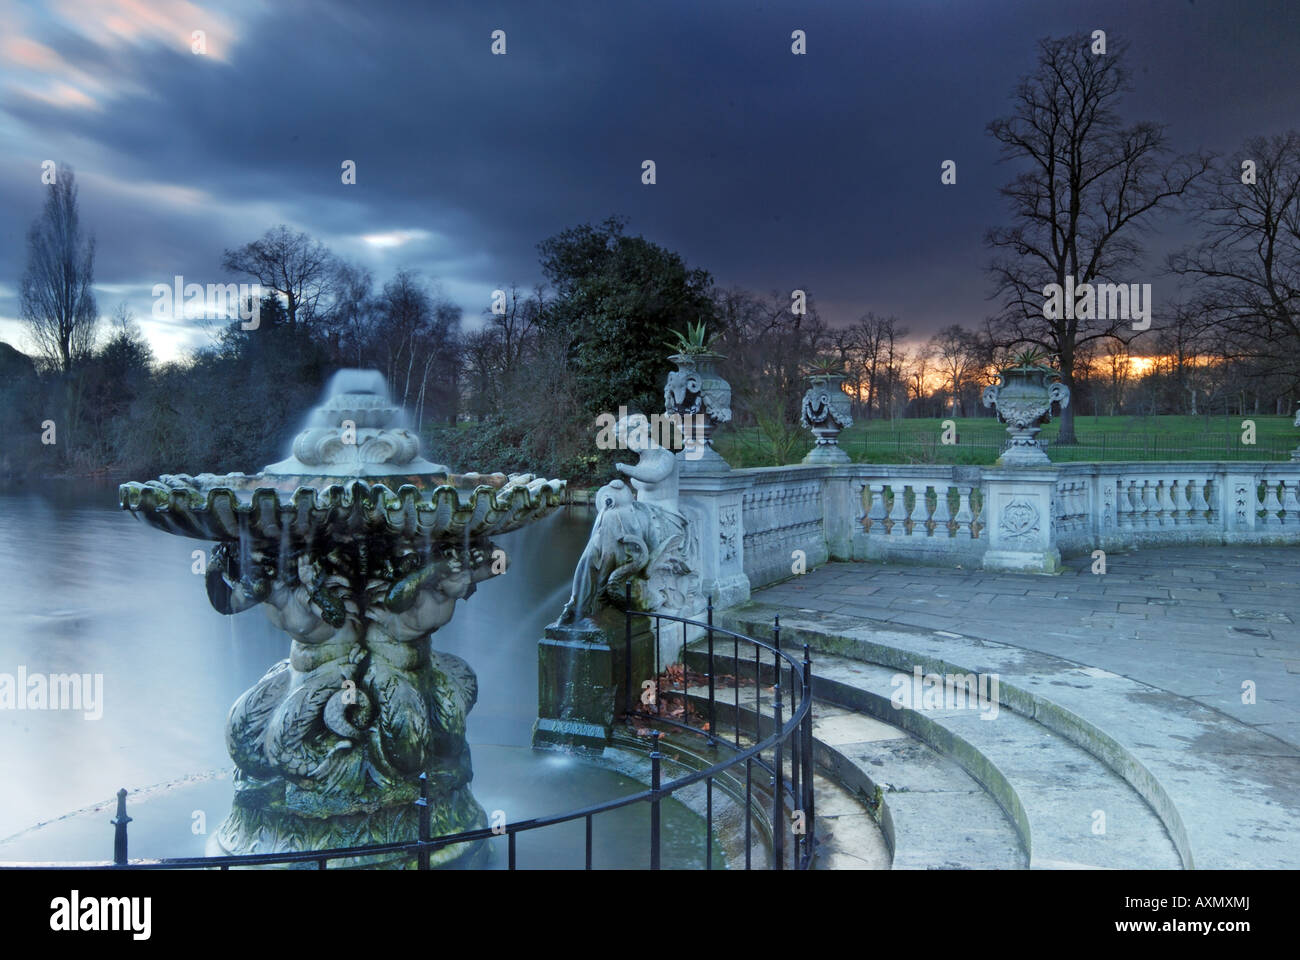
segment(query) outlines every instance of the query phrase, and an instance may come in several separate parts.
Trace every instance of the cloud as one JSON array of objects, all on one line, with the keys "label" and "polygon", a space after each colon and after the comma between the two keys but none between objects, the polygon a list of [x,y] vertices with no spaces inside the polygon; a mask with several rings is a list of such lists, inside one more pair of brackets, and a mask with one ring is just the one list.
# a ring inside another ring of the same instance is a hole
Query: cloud
[{"label": "cloud", "polygon": [[186,0],[53,0],[48,9],[67,28],[77,32],[90,41],[111,49],[123,47],[141,48],[164,47],[191,54],[195,31],[203,31],[207,57],[223,62],[228,61],[238,37],[233,21],[224,14]]},{"label": "cloud", "polygon": [[433,235],[430,231],[418,228],[401,229],[365,234],[360,237],[362,241],[371,247],[383,250],[401,247],[412,242],[430,239]]},{"label": "cloud", "polygon": [[[70,162],[80,178],[83,226],[96,237],[99,288],[139,286],[128,298],[142,319],[149,311],[148,287],[178,274],[201,283],[239,281],[223,275],[221,255],[284,222],[370,268],[380,286],[401,266],[418,270],[476,318],[496,286],[540,281],[536,244],[569,226],[625,213],[630,228],[710,271],[721,286],[810,290],[831,321],[844,323],[867,311],[894,312],[921,335],[955,319],[975,324],[989,309],[981,236],[1007,216],[998,188],[1011,177],[982,126],[1009,109],[1008,94],[1033,61],[1036,38],[1073,29],[1069,15],[1009,1],[992,13],[967,5],[893,4],[799,11],[810,42],[806,58],[790,55],[791,7],[746,8],[663,0],[654,16],[609,3],[576,8],[535,2],[404,4],[389,0],[211,4],[173,0],[50,0],[40,9],[0,2],[0,199],[8,231],[0,248],[0,280],[15,286],[24,266],[23,230],[40,208],[39,161]],[[1225,12],[1190,21],[1166,0],[1149,0],[1159,16],[1098,0],[1098,17],[1134,39],[1144,58],[1135,97],[1159,89],[1159,107],[1124,109],[1134,119],[1169,119],[1188,147],[1232,148],[1242,115],[1300,116],[1300,97],[1284,55],[1296,46],[1295,14],[1236,22]],[[1264,49],[1247,84],[1234,83],[1231,64],[1257,46]],[[959,186],[940,187],[938,164],[958,159]],[[492,57],[490,33],[499,27],[508,33],[508,55]],[[190,53],[192,30],[206,30],[207,57]],[[658,162],[658,184],[639,182],[644,159]],[[1191,87],[1174,83],[1188,63],[1202,64]],[[357,184],[342,184],[340,163],[357,163]],[[16,313],[13,294],[0,296],[0,315]]]},{"label": "cloud", "polygon": [[82,90],[69,84],[55,82],[42,87],[19,85],[14,88],[19,94],[38,103],[63,109],[72,109],[76,108],[98,110],[102,109],[101,104]]},{"label": "cloud", "polygon": [[83,190],[100,190],[109,196],[123,199],[134,204],[142,204],[179,211],[198,213],[210,210],[217,202],[211,195],[200,189],[179,184],[158,182],[134,181],[114,176],[88,172],[77,176]]}]

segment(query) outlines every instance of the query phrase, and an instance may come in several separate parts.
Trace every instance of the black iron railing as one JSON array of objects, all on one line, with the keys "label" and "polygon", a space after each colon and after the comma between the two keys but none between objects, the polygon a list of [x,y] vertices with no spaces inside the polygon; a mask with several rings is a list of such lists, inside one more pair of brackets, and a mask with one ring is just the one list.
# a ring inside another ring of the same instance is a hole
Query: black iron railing
[{"label": "black iron railing", "polygon": [[[805,643],[801,662],[781,649],[779,615],[774,617],[772,644],[714,625],[712,598],[708,601],[706,621],[632,609],[629,594],[625,604],[625,661],[628,665],[625,694],[630,717],[665,724],[706,738],[708,744],[732,751],[731,758],[704,771],[673,781],[674,790],[703,779],[706,784],[706,857],[711,855],[713,822],[713,782],[718,773],[745,765],[745,869],[751,868],[753,818],[748,811],[753,802],[755,766],[765,774],[771,791],[772,867],[810,868],[816,846],[810,653]],[[633,618],[646,618],[654,622],[654,712],[637,709],[632,682]],[[669,696],[680,696],[683,707],[681,720],[663,716],[664,692],[659,662],[664,622],[682,624],[682,690],[667,690]],[[728,660],[716,650],[716,637],[731,641],[733,699],[723,710],[731,715],[731,739],[718,736],[719,704],[717,692],[718,664]],[[690,693],[686,657],[688,626],[704,630],[707,692]],[[752,672],[752,699],[742,711],[742,673]],[[765,714],[763,682],[765,670],[771,679],[770,714]],[[693,700],[704,712],[704,726],[690,723]],[[789,717],[786,721],[782,687],[790,693]],[[752,646],[752,661],[741,656],[741,644]],[[785,863],[787,833],[790,840],[790,864]],[[651,753],[652,772],[657,769],[656,755]],[[788,744],[789,778],[785,775]],[[770,654],[770,666],[762,661]],[[746,727],[753,722],[752,735]]]},{"label": "black iron railing", "polygon": [[[130,860],[128,854],[127,790],[118,790],[112,861],[0,862],[0,869],[228,869],[299,864],[325,870],[331,861],[384,857],[416,861],[418,869],[429,869],[432,853],[450,846],[506,837],[509,870],[516,869],[518,835],[564,823],[585,820],[585,869],[593,869],[593,819],[602,814],[638,803],[649,805],[649,868],[660,869],[662,848],[661,804],[692,784],[705,783],[705,836],[703,869],[713,869],[715,781],[724,776],[739,779],[738,768],[744,766],[745,869],[752,868],[755,766],[770,787],[771,867],[805,869],[812,865],[815,844],[812,746],[811,667],[807,645],[801,662],[780,649],[779,617],[775,620],[771,644],[714,625],[712,598],[708,601],[706,621],[630,609],[630,596],[626,618],[626,672],[627,720],[666,725],[699,737],[730,754],[718,763],[663,784],[661,730],[650,730],[650,788],[634,794],[563,813],[435,837],[431,836],[427,775],[419,777],[418,840],[318,850],[259,854]],[[684,666],[681,690],[665,689],[659,665],[663,622],[681,623],[684,656],[690,627],[703,632],[708,659],[707,694],[690,691]],[[654,711],[642,711],[632,693],[633,618],[648,618],[655,623]],[[731,639],[733,672],[732,737],[719,737],[715,637]],[[748,650],[742,662],[741,645],[752,646],[753,698],[742,712],[742,667],[749,671]],[[663,694],[682,698],[682,719],[662,716]],[[708,726],[690,724],[691,713],[703,711]],[[764,707],[763,672],[771,678],[771,690]],[[783,700],[783,689],[790,693],[788,716]]]}]

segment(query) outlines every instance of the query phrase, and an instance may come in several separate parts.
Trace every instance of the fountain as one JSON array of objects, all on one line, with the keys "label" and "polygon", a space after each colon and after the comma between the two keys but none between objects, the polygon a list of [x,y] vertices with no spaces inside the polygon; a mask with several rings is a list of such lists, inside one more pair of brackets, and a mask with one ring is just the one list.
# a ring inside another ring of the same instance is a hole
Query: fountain
[{"label": "fountain", "polygon": [[[431,649],[431,635],[451,619],[456,600],[472,596],[476,583],[505,572],[508,558],[489,539],[541,519],[559,505],[565,483],[524,474],[456,474],[421,457],[418,437],[403,426],[403,411],[389,401],[382,376],[373,371],[340,371],[294,441],[291,456],[255,475],[167,475],[146,483],[125,483],[119,490],[120,506],[168,533],[216,542],[205,572],[211,606],[226,616],[262,604],[271,622],[291,637],[290,657],[276,664],[231,707],[226,729],[227,746],[236,767],[232,812],[209,842],[209,855],[310,850],[417,839],[420,776],[427,776],[433,836],[486,827],[487,817],[470,790],[472,771],[464,724],[477,696],[476,676],[464,659]],[[482,845],[457,844],[434,852],[433,865],[472,864]],[[400,857],[348,860],[352,866],[398,865]]]}]

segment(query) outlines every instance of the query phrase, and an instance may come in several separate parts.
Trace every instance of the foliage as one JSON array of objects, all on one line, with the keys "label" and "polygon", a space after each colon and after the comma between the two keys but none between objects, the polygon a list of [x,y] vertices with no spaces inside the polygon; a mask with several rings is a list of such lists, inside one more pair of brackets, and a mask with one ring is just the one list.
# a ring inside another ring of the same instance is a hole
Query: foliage
[{"label": "foliage", "polygon": [[580,408],[588,421],[622,406],[646,412],[662,409],[662,384],[671,367],[660,345],[683,314],[712,319],[714,307],[710,298],[711,280],[706,270],[688,268],[680,256],[639,236],[631,238],[624,233],[626,221],[612,216],[597,226],[587,224],[569,228],[539,244],[542,271],[555,291],[538,318],[542,329],[563,341]]},{"label": "foliage", "polygon": [[1011,369],[1050,369],[1047,365],[1051,359],[1051,355],[1037,348],[1030,348],[1011,356]]},{"label": "foliage", "polygon": [[810,375],[834,376],[844,374],[844,366],[841,358],[829,355],[819,355],[810,359],[807,364],[807,368]]},{"label": "foliage", "polygon": [[676,330],[671,331],[674,340],[665,341],[666,345],[678,354],[690,356],[709,354],[719,334],[715,334],[706,338],[705,334],[706,324],[702,321],[697,324],[687,324],[686,334]]}]

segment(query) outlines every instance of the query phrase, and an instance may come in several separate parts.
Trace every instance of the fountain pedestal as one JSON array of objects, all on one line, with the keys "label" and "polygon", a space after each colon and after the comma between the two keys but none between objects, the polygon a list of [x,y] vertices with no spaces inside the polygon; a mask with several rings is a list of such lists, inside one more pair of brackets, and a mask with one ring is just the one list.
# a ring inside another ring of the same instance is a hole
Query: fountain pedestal
[{"label": "fountain pedestal", "polygon": [[[444,545],[425,552],[379,540],[339,540],[327,554],[308,549],[290,557],[285,565],[253,548],[242,558],[220,547],[209,570],[208,594],[219,611],[229,614],[264,601],[270,620],[292,637],[291,653],[234,703],[227,722],[227,746],[237,768],[232,813],[213,837],[213,853],[243,853],[290,849],[318,849],[400,841],[415,837],[420,774],[428,778],[433,836],[485,827],[487,818],[470,791],[472,768],[465,736],[466,717],[477,697],[476,676],[463,659],[431,649],[431,634],[450,619],[456,601],[472,595],[476,583],[493,575],[491,544],[462,551]],[[433,853],[433,862],[442,866],[473,852],[449,846]]]},{"label": "fountain pedestal", "polygon": [[[291,638],[290,656],[273,667],[230,709],[225,740],[236,767],[233,809],[210,843],[212,854],[243,854],[324,849],[418,839],[420,777],[427,778],[432,837],[483,828],[488,820],[471,792],[472,764],[465,736],[466,716],[478,697],[476,676],[464,660],[432,649],[431,638],[482,580],[506,572],[507,557],[488,537],[536,521],[559,505],[564,484],[523,475],[456,475],[419,457],[419,439],[399,425],[401,411],[375,392],[339,392],[314,411],[290,458],[255,475],[165,476],[156,481],[122,485],[121,505],[170,533],[218,541],[205,577],[209,601],[223,615],[258,606]],[[459,844],[431,853],[434,866],[467,861],[479,844]],[[401,856],[351,866],[396,865]]]}]

